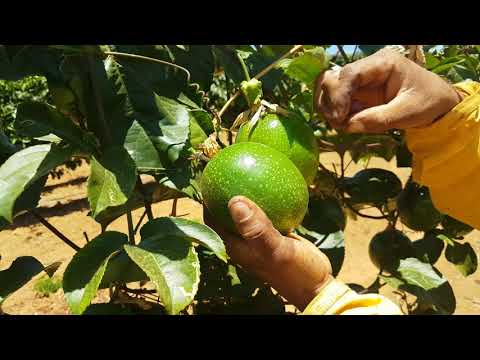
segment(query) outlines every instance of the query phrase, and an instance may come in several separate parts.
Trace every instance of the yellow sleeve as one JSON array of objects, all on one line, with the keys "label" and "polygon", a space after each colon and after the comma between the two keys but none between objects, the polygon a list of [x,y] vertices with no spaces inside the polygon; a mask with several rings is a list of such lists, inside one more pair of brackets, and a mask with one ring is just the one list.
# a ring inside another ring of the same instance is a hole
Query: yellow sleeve
[{"label": "yellow sleeve", "polygon": [[480,165],[480,84],[473,81],[465,81],[454,86],[466,95],[462,102],[437,121],[427,127],[410,129],[406,131],[407,146],[413,155],[412,176],[414,181],[429,188],[433,203],[441,211],[475,228],[480,229]]},{"label": "yellow sleeve", "polygon": [[310,303],[301,315],[404,315],[399,307],[390,300],[381,295],[375,294],[369,294],[361,295],[350,289],[347,285],[336,279],[332,279]]}]

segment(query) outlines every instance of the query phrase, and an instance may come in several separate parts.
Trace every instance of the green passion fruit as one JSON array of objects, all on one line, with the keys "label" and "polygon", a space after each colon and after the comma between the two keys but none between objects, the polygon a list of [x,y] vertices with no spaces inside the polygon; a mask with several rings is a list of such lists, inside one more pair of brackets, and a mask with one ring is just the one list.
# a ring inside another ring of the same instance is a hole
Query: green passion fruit
[{"label": "green passion fruit", "polygon": [[413,182],[408,182],[407,184],[400,194],[397,199],[397,206],[401,222],[411,229],[418,231],[427,231],[433,229],[439,224],[443,217],[443,214],[438,211],[433,204],[427,187],[418,184]]},{"label": "green passion fruit", "polygon": [[256,142],[269,146],[286,155],[297,167],[303,175],[308,186],[313,183],[318,166],[319,160],[319,148],[312,129],[300,116],[293,114],[288,117],[276,114],[267,114],[252,127],[250,122],[245,123],[240,129],[236,138],[236,143],[245,142]]},{"label": "green passion fruit", "polygon": [[236,232],[235,228],[228,209],[228,203],[233,196],[241,195],[245,196],[262,208],[273,224],[281,233],[285,234],[297,227],[302,222],[308,207],[309,193],[305,180],[300,172],[287,156],[276,150],[260,143],[242,142],[223,149],[208,163],[203,173],[200,183],[204,204],[212,216],[221,224],[231,231]]},{"label": "green passion fruit", "polygon": [[378,269],[387,271],[391,273],[395,272],[399,265],[401,259],[403,259],[415,256],[415,251],[411,241],[408,237],[401,232],[395,229],[387,229],[387,230],[377,233],[370,242],[369,247],[369,255],[372,262]]}]

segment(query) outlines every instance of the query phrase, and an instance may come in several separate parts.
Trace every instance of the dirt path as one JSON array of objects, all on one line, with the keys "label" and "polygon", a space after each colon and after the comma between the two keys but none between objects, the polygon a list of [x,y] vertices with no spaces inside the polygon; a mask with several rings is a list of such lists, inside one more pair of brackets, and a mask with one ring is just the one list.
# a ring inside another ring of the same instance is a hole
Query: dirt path
[{"label": "dirt path", "polygon": [[[48,207],[40,212],[44,217],[79,246],[83,246],[86,242],[84,232],[90,240],[100,233],[100,226],[92,218],[88,217],[88,203],[86,199],[86,179],[89,173],[88,166],[83,166],[73,172],[68,170],[62,180],[48,180],[47,192],[42,195],[41,206]],[[44,265],[62,260],[63,264],[59,271],[61,275],[75,251],[61,242],[44,227],[29,216],[17,219],[13,227],[0,232],[0,269],[8,268],[13,260],[19,256],[31,255],[37,257]],[[376,269],[368,258],[368,242],[375,233],[384,229],[385,223],[377,220],[361,219],[354,221],[349,218],[345,232],[346,246],[345,261],[338,278],[349,283],[355,283],[366,286],[372,283],[376,276]],[[5,312],[13,314],[68,314],[68,309],[61,290],[48,298],[39,298],[32,289],[36,278],[5,301],[3,308]],[[436,265],[449,280],[457,297],[457,307],[456,314],[480,314],[480,270],[466,279],[457,270],[442,258]],[[181,198],[178,203],[178,214],[197,221],[202,221],[202,208],[197,202]],[[394,171],[405,182],[410,173],[409,169],[397,169],[394,162],[389,163],[374,158],[368,167],[380,167]],[[171,210],[172,200],[153,205],[154,216],[168,216]],[[466,238],[480,255],[480,232],[474,231]],[[127,233],[125,218],[120,218],[111,224],[109,229]],[[334,155],[326,154],[321,157],[323,163],[328,164],[339,161]],[[347,169],[347,175],[352,174],[359,170],[360,166],[353,164]],[[104,290],[94,302],[107,301],[108,295]],[[133,212],[133,218],[135,222],[142,216],[143,208]],[[412,240],[420,239],[420,234],[410,231],[406,231]],[[386,295],[396,302],[396,296],[387,290]]]}]

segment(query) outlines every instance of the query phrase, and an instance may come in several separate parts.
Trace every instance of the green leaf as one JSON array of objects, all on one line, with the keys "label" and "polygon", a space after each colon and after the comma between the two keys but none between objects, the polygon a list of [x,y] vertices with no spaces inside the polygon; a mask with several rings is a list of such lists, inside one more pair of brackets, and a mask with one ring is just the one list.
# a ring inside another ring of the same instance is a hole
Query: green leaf
[{"label": "green leaf", "polygon": [[472,274],[477,270],[478,264],[478,260],[477,255],[472,247],[469,243],[460,243],[452,240],[453,245],[448,244],[445,252],[445,256],[448,261],[454,265],[459,270],[462,275],[466,277]]},{"label": "green leaf", "polygon": [[154,182],[152,182],[143,184],[143,194],[137,189],[131,194],[127,202],[122,205],[109,207],[97,215],[98,216],[94,219],[105,228],[116,219],[130,211],[135,210],[144,206],[146,201],[151,204],[167,200],[186,197],[186,195],[177,190],[168,187]]},{"label": "green leaf", "polygon": [[193,148],[198,148],[198,146],[204,142],[208,137],[211,134],[215,131],[212,119],[210,115],[206,111],[202,110],[190,110],[190,143]]},{"label": "green leaf", "polygon": [[419,260],[432,264],[435,264],[441,255],[444,248],[444,243],[440,237],[438,237],[440,231],[436,230],[432,230],[425,233],[424,237],[421,239],[413,242],[413,246],[415,250],[416,256]]},{"label": "green leaf", "polygon": [[241,65],[236,53],[236,50],[230,46],[222,45],[214,45],[213,48],[217,64],[224,69],[226,76],[231,79],[235,83],[239,85],[241,81],[245,80]]},{"label": "green leaf", "polygon": [[91,173],[88,183],[88,197],[93,217],[96,218],[101,212],[110,207],[122,205],[127,202],[134,189],[137,179],[135,164],[125,149],[120,147],[110,147],[100,159],[92,158],[91,165]]},{"label": "green leaf", "polygon": [[408,258],[400,261],[400,265],[398,271],[401,275],[402,279],[407,283],[411,285],[417,286],[427,291],[438,287],[445,283],[446,279],[442,276],[438,274],[430,264],[421,261],[415,258]]},{"label": "green leaf", "polygon": [[114,255],[112,257],[109,261],[106,269],[98,289],[108,288],[115,283],[123,283],[127,284],[133,282],[148,281],[149,279],[145,273],[127,254],[124,249],[121,252]]},{"label": "green leaf", "polygon": [[23,256],[15,259],[7,270],[0,271],[0,306],[8,296],[22,287],[32,279],[36,275],[43,271],[44,267],[36,258],[29,256]]},{"label": "green leaf", "polygon": [[53,78],[58,79],[62,77],[58,68],[63,55],[58,51],[54,51],[46,46],[34,45],[0,45],[0,79],[17,80],[32,75],[42,75],[48,78]]},{"label": "green leaf", "polygon": [[393,276],[379,276],[380,279],[384,280],[387,284],[395,289],[406,291],[416,296],[419,303],[431,305],[439,314],[453,314],[456,307],[456,299],[451,285],[446,281],[439,286],[430,290],[426,290],[420,287],[406,283],[406,280]]},{"label": "green leaf", "polygon": [[211,45],[188,45],[188,49],[182,49],[178,46],[167,46],[172,53],[175,59],[175,63],[180,65],[188,69],[191,75],[190,82],[199,84],[201,89],[208,91],[213,81],[213,76],[215,65],[215,63]]},{"label": "green leaf", "polygon": [[163,174],[157,175],[155,173],[155,177],[160,184],[180,192],[197,201],[200,201],[201,195],[199,190],[198,179],[199,175],[194,172],[192,168],[190,162],[187,163],[179,164],[177,168],[170,169]]},{"label": "green leaf", "polygon": [[65,271],[63,278],[63,288],[68,305],[73,314],[82,314],[90,304],[96,293],[106,269],[109,260],[117,251],[121,250],[123,245],[129,242],[125,234],[117,232],[105,232],[89,242],[88,244],[75,254]]},{"label": "green leaf", "polygon": [[107,64],[107,69],[109,77],[116,85],[116,92],[124,96],[124,117],[137,120],[142,126],[159,152],[165,156],[171,163],[175,162],[178,158],[188,139],[189,131],[189,116],[187,107],[172,99],[158,95],[153,88],[145,85],[140,75],[131,64],[124,64],[121,66],[117,63],[112,61]]},{"label": "green leaf", "polygon": [[328,257],[332,266],[332,272],[334,276],[337,276],[340,271],[344,261],[345,255],[345,250],[344,233],[340,231],[333,233],[327,235],[318,233],[302,226],[299,226],[296,230],[300,235],[304,237],[308,240],[312,242],[318,248]]},{"label": "green leaf", "polygon": [[143,168],[150,169],[159,169],[164,167],[161,162],[158,152],[147,134],[141,125],[135,120],[128,131],[125,141],[124,147],[128,152],[130,156],[134,161],[138,170],[142,171]]},{"label": "green leaf", "polygon": [[17,131],[22,134],[29,137],[42,137],[50,134],[54,134],[65,140],[74,146],[90,154],[96,154],[95,140],[87,133],[74,124],[71,120],[62,114],[50,105],[38,102],[29,101],[23,103],[18,106],[16,117],[14,124]]},{"label": "green leaf", "polygon": [[362,137],[353,143],[349,150],[353,160],[356,163],[362,158],[366,156],[373,156],[382,158],[389,161],[395,156],[398,144],[391,136],[385,135],[368,135]]},{"label": "green leaf", "polygon": [[62,164],[72,157],[73,151],[71,147],[62,147],[49,144],[47,145],[38,145],[29,147],[14,154],[0,167],[0,204],[0,217],[11,223],[13,220],[13,211],[15,203],[19,196],[31,185],[37,180],[46,175],[53,169]]},{"label": "green leaf", "polygon": [[[139,61],[120,57],[116,57],[116,61],[125,69],[128,69],[129,73],[134,73],[138,83],[144,84],[141,86],[150,89],[158,95],[174,99],[187,87],[187,74],[179,69],[166,64],[162,64],[144,61]],[[115,51],[145,56],[173,63],[175,60],[169,47],[162,45],[116,45],[111,47]],[[191,72],[192,80],[196,82],[201,80],[198,75],[197,70]],[[196,64],[195,66],[200,68],[207,64]]]},{"label": "green leaf", "polygon": [[227,263],[227,256],[225,247],[223,242],[216,232],[207,226],[190,220],[176,217],[161,217],[150,221],[143,226],[140,231],[142,238],[157,239],[165,237],[181,237],[189,241],[192,241],[204,246],[214,252],[217,257]]},{"label": "green leaf", "polygon": [[325,198],[311,198],[308,207],[308,211],[303,221],[302,225],[308,229],[324,235],[344,230],[346,223],[346,216],[340,203],[335,197],[327,197]]},{"label": "green leaf", "polygon": [[182,238],[173,236],[161,238],[156,237],[143,239],[138,246],[126,245],[124,247],[130,258],[148,275],[150,279],[155,285],[160,298],[168,313],[173,315],[177,314],[192,302],[198,289],[198,285],[200,280],[200,263],[195,249],[190,242]]},{"label": "green leaf", "polygon": [[324,71],[328,66],[328,62],[323,48],[318,48],[318,50],[314,52],[307,51],[301,55],[296,57],[286,64],[284,71],[286,75],[294,79],[305,83],[311,86],[320,73]]}]

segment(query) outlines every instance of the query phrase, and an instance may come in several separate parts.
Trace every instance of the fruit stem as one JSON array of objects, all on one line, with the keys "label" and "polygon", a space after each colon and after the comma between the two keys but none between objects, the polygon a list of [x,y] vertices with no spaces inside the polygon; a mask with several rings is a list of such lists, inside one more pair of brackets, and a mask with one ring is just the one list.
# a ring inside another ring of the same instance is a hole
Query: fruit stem
[{"label": "fruit stem", "polygon": [[[291,48],[288,52],[283,55],[278,59],[265,68],[256,75],[253,77],[258,80],[265,75],[271,70],[282,60],[294,54],[299,51],[303,48],[303,45],[295,45],[295,46]],[[222,108],[219,113],[219,117],[221,118],[230,105],[242,94],[241,90],[238,90],[225,104]]]}]

